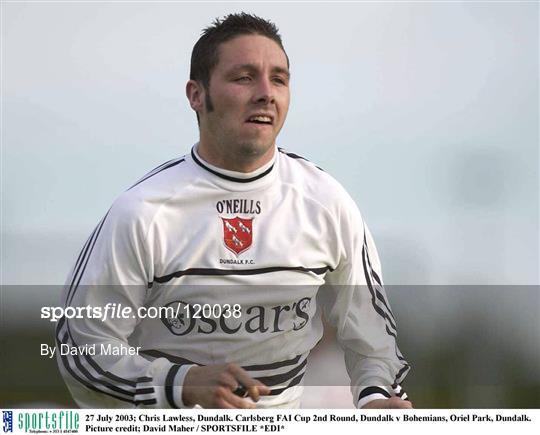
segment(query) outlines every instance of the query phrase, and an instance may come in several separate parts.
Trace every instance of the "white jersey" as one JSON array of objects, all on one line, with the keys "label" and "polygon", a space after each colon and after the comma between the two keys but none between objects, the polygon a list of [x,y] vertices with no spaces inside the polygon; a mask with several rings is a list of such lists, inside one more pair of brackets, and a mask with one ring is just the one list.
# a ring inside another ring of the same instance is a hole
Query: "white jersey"
[{"label": "white jersey", "polygon": [[59,367],[76,402],[83,407],[182,407],[182,384],[187,370],[193,365],[236,363],[273,390],[256,404],[260,407],[298,407],[308,354],[322,336],[321,312],[337,330],[338,340],[343,348],[355,403],[359,408],[372,399],[394,396],[406,397],[399,384],[410,368],[396,346],[396,325],[382,285],[379,259],[372,239],[353,200],[333,178],[307,160],[278,148],[271,162],[251,174],[236,173],[213,167],[199,157],[194,146],[190,155],[162,164],[120,195],[87,241],[68,280],[63,301],[65,306],[127,308],[133,313],[153,307],[173,307],[175,313],[153,318],[137,315],[114,319],[62,318],[56,332],[57,348],[78,350],[58,356]]}]

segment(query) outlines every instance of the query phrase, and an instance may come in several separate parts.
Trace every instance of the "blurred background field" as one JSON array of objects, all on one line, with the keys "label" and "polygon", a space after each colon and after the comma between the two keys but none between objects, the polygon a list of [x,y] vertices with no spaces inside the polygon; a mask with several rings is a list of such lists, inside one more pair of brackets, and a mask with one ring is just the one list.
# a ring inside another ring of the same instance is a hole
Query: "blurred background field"
[{"label": "blurred background field", "polygon": [[[3,288],[1,297],[0,406],[74,406],[56,370],[56,361],[39,357],[39,343],[53,344],[51,323],[38,319],[41,305],[58,305],[60,288],[84,241],[117,194],[157,164],[187,152],[197,139],[196,119],[184,98],[191,48],[201,31],[214,17],[242,9],[272,19],[279,25],[291,63],[291,109],[277,144],[315,162],[340,181],[357,202],[377,242],[390,301],[398,321],[400,348],[413,367],[404,385],[416,406],[424,408],[540,408],[539,177],[539,5],[535,2],[278,3],[33,3],[2,3],[1,270]],[[342,359],[330,334],[314,353],[306,383],[313,385],[303,401],[306,407],[351,407]]]}]

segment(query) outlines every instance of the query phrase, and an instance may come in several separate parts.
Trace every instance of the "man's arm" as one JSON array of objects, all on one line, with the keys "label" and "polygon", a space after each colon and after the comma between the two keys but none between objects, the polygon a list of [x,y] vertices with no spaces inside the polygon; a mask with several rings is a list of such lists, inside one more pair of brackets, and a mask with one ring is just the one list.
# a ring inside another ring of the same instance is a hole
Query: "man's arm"
[{"label": "man's arm", "polygon": [[[62,374],[77,403],[84,407],[179,407],[183,406],[176,387],[181,386],[188,367],[175,365],[163,357],[151,361],[137,354],[123,354],[122,349],[129,349],[128,339],[138,323],[137,309],[145,304],[148,288],[153,273],[152,258],[145,245],[146,239],[145,210],[124,195],[119,198],[96,228],[83,248],[67,282],[63,302],[65,307],[100,309],[103,315],[92,319],[84,310],[81,318],[64,318],[59,321],[56,332],[58,363]],[[126,318],[112,318],[111,306],[131,310]],[[60,349],[75,349],[75,351],[60,356]],[[103,317],[109,303],[108,317]]]},{"label": "man's arm", "polygon": [[345,353],[345,362],[351,381],[351,389],[355,405],[360,408],[404,408],[412,407],[400,385],[410,367],[401,354],[396,344],[397,328],[383,285],[380,264],[373,240],[356,207],[351,200],[346,211],[340,220],[341,250],[341,260],[336,270],[327,275],[327,285],[320,292],[320,298],[328,319],[337,329],[338,340]]}]

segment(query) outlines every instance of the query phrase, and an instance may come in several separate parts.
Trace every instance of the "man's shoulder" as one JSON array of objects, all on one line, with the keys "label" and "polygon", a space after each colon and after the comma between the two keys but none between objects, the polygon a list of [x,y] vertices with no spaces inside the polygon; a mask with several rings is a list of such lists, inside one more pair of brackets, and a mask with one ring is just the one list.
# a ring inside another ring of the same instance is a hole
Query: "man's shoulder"
[{"label": "man's shoulder", "polygon": [[345,189],[334,177],[319,166],[308,159],[300,155],[286,150],[282,148],[278,148],[283,164],[283,175],[284,181],[289,183],[297,188],[302,190],[305,195],[313,197],[328,204],[338,204],[343,202],[344,200],[349,201],[350,197]]},{"label": "man's shoulder", "polygon": [[186,158],[183,156],[168,161],[158,166],[145,174],[117,197],[114,202],[112,208],[114,212],[122,217],[137,217],[142,218],[153,215],[158,208],[181,190],[188,182],[190,177],[187,171]]},{"label": "man's shoulder", "polygon": [[145,174],[141,177],[123,193],[133,193],[149,193],[156,191],[156,193],[161,190],[167,190],[183,179],[187,179],[186,168],[186,156],[182,156],[166,161]]}]

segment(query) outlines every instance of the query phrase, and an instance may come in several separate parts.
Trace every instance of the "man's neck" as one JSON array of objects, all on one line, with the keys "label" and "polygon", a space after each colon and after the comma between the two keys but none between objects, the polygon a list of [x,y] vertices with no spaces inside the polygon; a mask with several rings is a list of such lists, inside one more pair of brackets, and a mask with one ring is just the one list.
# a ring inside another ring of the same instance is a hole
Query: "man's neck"
[{"label": "man's neck", "polygon": [[223,169],[243,173],[251,173],[264,166],[273,159],[275,151],[275,146],[270,147],[268,151],[261,155],[247,155],[238,153],[234,154],[231,152],[223,152],[215,147],[209,146],[201,140],[197,146],[197,154],[205,161],[211,165]]}]

